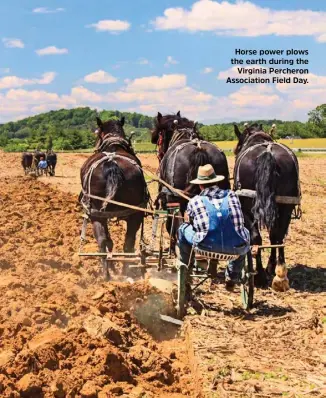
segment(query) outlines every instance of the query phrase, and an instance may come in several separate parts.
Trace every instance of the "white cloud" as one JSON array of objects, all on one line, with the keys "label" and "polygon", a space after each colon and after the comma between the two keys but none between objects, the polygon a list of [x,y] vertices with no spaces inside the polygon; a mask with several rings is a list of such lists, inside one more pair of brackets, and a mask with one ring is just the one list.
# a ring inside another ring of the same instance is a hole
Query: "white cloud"
[{"label": "white cloud", "polygon": [[65,9],[63,8],[59,8],[51,9],[47,7],[38,7],[33,9],[33,13],[42,14],[48,14],[57,13],[65,11]]},{"label": "white cloud", "polygon": [[249,1],[237,1],[233,3],[226,1],[200,0],[193,4],[190,10],[179,7],[175,8],[169,8],[164,11],[164,16],[157,17],[151,24],[158,30],[180,30],[192,32],[205,31],[212,31],[218,34],[233,36],[261,36],[266,35],[289,36],[314,36],[318,42],[325,42],[326,38],[326,12],[321,11],[303,10],[275,10],[265,7],[261,7]]},{"label": "white cloud", "polygon": [[274,91],[271,87],[263,85],[258,85],[253,88],[249,86],[244,86],[234,93],[230,94],[229,98],[234,105],[241,107],[251,107],[258,108],[272,106],[277,103],[281,101],[281,99]]},{"label": "white cloud", "polygon": [[24,48],[25,46],[22,40],[15,38],[3,38],[2,41],[3,42],[5,47],[10,48]]},{"label": "white cloud", "polygon": [[74,87],[71,92],[71,97],[76,100],[89,103],[96,103],[103,102],[104,98],[102,96],[91,91],[82,86],[78,86],[80,87]]},{"label": "white cloud", "polygon": [[129,92],[144,91],[157,91],[184,87],[186,84],[186,76],[182,74],[170,74],[166,75],[158,76],[153,76],[138,78],[130,82],[127,86],[125,90]]},{"label": "white cloud", "polygon": [[[103,90],[99,92],[92,91],[82,86],[73,87],[65,96],[43,90],[34,90],[28,91],[19,87],[38,84],[49,84],[55,77],[55,72],[47,72],[37,79],[29,79],[12,76],[5,76],[0,79],[0,88],[8,91],[4,94],[0,94],[0,121],[17,119],[20,115],[29,115],[54,109],[68,108],[80,106],[89,106],[106,109],[116,108],[122,110],[131,110],[148,114],[154,115],[159,111],[165,113],[177,112],[180,108],[183,115],[191,119],[211,123],[220,121],[266,119],[276,118],[286,120],[307,120],[307,112],[321,103],[326,103],[326,76],[319,76],[311,73],[306,75],[309,79],[309,85],[291,84],[261,85],[232,85],[233,92],[224,96],[217,96],[200,90],[200,87],[189,87],[185,74],[167,74],[160,76],[147,76],[135,79],[125,79],[123,85],[115,91]],[[236,73],[231,67],[229,71],[221,71],[221,79],[225,78],[224,74]]]},{"label": "white cloud", "polygon": [[99,70],[99,71],[89,74],[84,77],[84,81],[88,83],[107,84],[114,83],[118,80],[115,77],[108,73],[103,70]]},{"label": "white cloud", "polygon": [[0,90],[20,87],[30,85],[44,85],[49,84],[54,80],[56,76],[56,72],[48,72],[43,74],[41,78],[37,79],[30,79],[22,78],[15,76],[7,76],[0,78]]},{"label": "white cloud", "polygon": [[209,74],[213,72],[213,68],[209,67],[207,67],[203,69],[202,72],[204,74]]},{"label": "white cloud", "polygon": [[128,21],[114,20],[101,20],[96,23],[85,26],[94,28],[98,32],[109,32],[115,34],[117,34],[130,29],[131,25]]},{"label": "white cloud", "polygon": [[178,64],[180,63],[171,56],[168,56],[167,59],[166,63],[163,65],[166,67],[170,67],[168,66]]},{"label": "white cloud", "polygon": [[58,48],[55,46],[50,46],[45,48],[36,50],[35,52],[40,56],[51,55],[61,55],[66,54],[68,53],[68,49],[64,48]]}]

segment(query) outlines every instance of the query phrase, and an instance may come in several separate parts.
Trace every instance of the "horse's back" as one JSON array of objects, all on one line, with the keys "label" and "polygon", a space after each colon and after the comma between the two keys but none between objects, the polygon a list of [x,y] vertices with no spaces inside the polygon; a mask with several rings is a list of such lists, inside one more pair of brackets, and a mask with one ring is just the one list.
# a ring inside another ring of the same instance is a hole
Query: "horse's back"
[{"label": "horse's back", "polygon": [[199,141],[193,141],[184,139],[177,142],[170,147],[163,158],[160,168],[162,178],[167,182],[179,189],[185,189],[189,182],[189,178],[195,178],[199,166],[206,164],[212,164],[216,173],[225,176],[227,182],[228,184],[229,173],[227,160],[225,154],[215,145],[209,142],[201,140]]}]

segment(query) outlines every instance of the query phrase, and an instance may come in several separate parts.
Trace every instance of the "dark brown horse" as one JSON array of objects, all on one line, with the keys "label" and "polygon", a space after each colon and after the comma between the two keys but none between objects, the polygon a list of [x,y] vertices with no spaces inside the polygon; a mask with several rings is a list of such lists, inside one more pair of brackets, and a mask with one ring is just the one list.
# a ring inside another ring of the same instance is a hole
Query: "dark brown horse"
[{"label": "dark brown horse", "polygon": [[[271,244],[275,245],[282,244],[287,233],[293,211],[300,202],[301,194],[300,190],[298,161],[294,153],[286,146],[275,142],[271,136],[263,131],[262,125],[254,124],[246,127],[242,134],[236,124],[234,128],[238,143],[235,149],[236,161],[234,171],[234,190],[249,190],[246,194],[257,192],[254,198],[240,196],[246,226],[251,233],[251,245],[262,245],[260,230],[265,227],[268,231]],[[285,259],[284,248],[279,248],[277,257],[277,249],[272,247],[267,269],[270,275],[274,274],[277,262],[285,266]],[[257,254],[257,276],[256,281],[258,285],[266,285],[267,281],[262,264],[260,252]]]},{"label": "dark brown horse", "polygon": [[[152,133],[152,143],[159,143],[160,148],[159,152],[162,159],[160,163],[160,178],[172,186],[184,192],[189,196],[194,196],[200,192],[198,186],[191,185],[190,181],[195,178],[199,167],[208,163],[212,164],[216,173],[225,176],[225,180],[220,185],[222,189],[229,189],[230,187],[228,166],[225,154],[215,145],[201,139],[196,127],[196,123],[181,116],[179,111],[176,115],[169,115],[163,116],[159,112],[156,119],[156,126]],[[179,202],[182,216],[187,208],[187,200],[179,196],[164,186],[160,186],[158,198],[156,202],[156,207],[160,203],[163,209],[166,209],[168,204],[172,202]],[[175,243],[176,233],[178,226],[176,222],[172,235],[172,245]],[[171,232],[171,218],[167,223],[167,231]]]},{"label": "dark brown horse", "polygon": [[24,152],[22,155],[21,163],[25,173],[25,175],[31,170],[33,162],[33,155],[32,153],[28,153]]},{"label": "dark brown horse", "polygon": [[[127,229],[123,248],[124,252],[134,252],[136,235],[144,219],[144,212],[130,209],[116,205],[110,204],[104,201],[89,198],[87,194],[93,195],[127,204],[146,208],[149,198],[146,184],[139,159],[135,155],[133,150],[125,135],[123,127],[125,119],[103,122],[97,117],[98,135],[96,146],[96,151],[84,164],[81,169],[81,181],[83,190],[80,196],[80,201],[87,209],[93,226],[93,230],[100,252],[113,252],[113,242],[109,233],[107,222],[109,218],[116,218],[127,221]],[[105,278],[109,279],[108,260],[102,258]]]}]

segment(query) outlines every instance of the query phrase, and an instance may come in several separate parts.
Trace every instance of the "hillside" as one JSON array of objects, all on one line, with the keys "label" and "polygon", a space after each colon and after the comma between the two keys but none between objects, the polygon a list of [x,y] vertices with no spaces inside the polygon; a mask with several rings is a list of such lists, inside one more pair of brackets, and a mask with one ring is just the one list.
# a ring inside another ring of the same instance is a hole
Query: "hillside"
[{"label": "hillside", "polygon": [[[23,151],[37,148],[44,149],[52,145],[54,149],[59,150],[84,149],[92,147],[94,144],[95,137],[93,133],[96,127],[96,117],[98,114],[96,111],[86,107],[67,110],[63,109],[42,114],[20,120],[16,122],[10,122],[0,126],[0,147],[4,148],[8,151],[13,151],[18,150]],[[137,140],[144,141],[149,141],[149,130],[153,125],[153,119],[147,116],[141,114],[115,111],[102,111],[98,115],[104,120],[125,117],[125,124],[124,129],[128,135],[132,130],[137,132]]]},{"label": "hillside", "polygon": [[[56,150],[66,150],[85,149],[93,147],[95,138],[93,132],[96,127],[97,111],[86,107],[67,110],[63,109],[26,118],[16,122],[10,122],[0,126],[0,146],[7,151],[19,151],[32,150],[36,148],[45,149],[52,146]],[[264,129],[269,130],[274,122],[277,127],[276,138],[284,138],[288,136],[303,138],[326,137],[326,105],[321,105],[309,113],[309,120],[305,123],[296,121],[290,122],[285,122],[281,120],[251,120],[240,122],[240,126],[246,122],[250,123],[255,122],[263,124]],[[150,136],[149,130],[154,124],[154,118],[137,113],[104,110],[98,114],[102,120],[125,117],[125,130],[128,136],[132,130],[137,132],[135,138],[136,142],[150,142]],[[201,134],[206,140],[214,141],[235,140],[233,123],[225,123],[221,124],[207,125],[199,124]]]}]

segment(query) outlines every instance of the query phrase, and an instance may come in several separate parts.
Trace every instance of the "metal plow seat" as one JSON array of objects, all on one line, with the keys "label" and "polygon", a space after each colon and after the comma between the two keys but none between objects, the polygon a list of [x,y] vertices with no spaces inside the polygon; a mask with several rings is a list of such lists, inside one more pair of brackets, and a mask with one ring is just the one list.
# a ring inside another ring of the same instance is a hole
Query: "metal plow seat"
[{"label": "metal plow seat", "polygon": [[193,249],[195,254],[195,258],[198,259],[208,259],[222,261],[227,261],[236,260],[240,256],[236,254],[229,254],[213,252],[198,248],[199,247],[194,247]]},{"label": "metal plow seat", "polygon": [[[209,268],[203,269],[199,266],[191,267],[191,258],[194,254],[195,260],[220,261],[227,261],[234,260],[240,257],[239,255],[235,254],[218,253],[206,250],[193,246],[192,251],[188,265],[182,264],[178,267],[178,293],[176,306],[178,318],[182,319],[186,312],[187,299],[187,291],[193,292],[208,279],[210,279]],[[251,251],[249,250],[246,255],[239,280],[242,305],[245,310],[250,310],[253,304],[254,286],[254,272]],[[201,280],[197,283],[193,284],[193,278]]]}]

